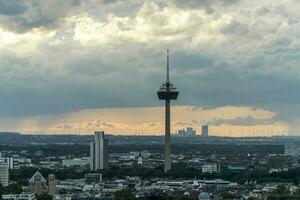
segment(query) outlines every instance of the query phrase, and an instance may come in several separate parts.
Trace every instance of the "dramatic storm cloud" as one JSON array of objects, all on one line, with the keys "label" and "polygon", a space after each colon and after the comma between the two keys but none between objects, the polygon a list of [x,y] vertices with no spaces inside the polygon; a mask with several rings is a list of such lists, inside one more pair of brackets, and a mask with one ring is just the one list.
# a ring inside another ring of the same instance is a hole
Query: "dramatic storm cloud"
[{"label": "dramatic storm cloud", "polygon": [[[229,108],[228,113],[234,112],[238,108],[260,109],[273,114],[267,118],[260,118],[260,113],[251,117],[246,109],[243,116],[238,115],[228,119],[227,115],[215,119],[211,116],[195,115],[190,114],[186,121],[174,115],[174,122],[178,127],[193,126],[198,129],[202,123],[209,122],[213,126],[227,127],[255,130],[267,129],[274,132],[297,134],[299,129],[300,111],[298,104],[300,100],[300,72],[299,68],[300,58],[300,2],[296,0],[267,0],[263,1],[229,0],[155,0],[151,1],[125,0],[108,1],[104,0],[26,0],[22,1],[12,0],[0,0],[0,116],[5,123],[0,124],[2,130],[21,130],[23,124],[27,131],[47,131],[55,129],[64,131],[66,127],[77,127],[82,132],[90,132],[92,127],[106,127],[109,132],[133,133],[137,124],[130,122],[123,116],[119,118],[119,125],[107,115],[107,120],[101,119],[96,114],[93,119],[67,121],[66,113],[80,113],[87,109],[92,110],[135,107],[143,108],[162,105],[157,99],[155,91],[165,78],[165,49],[171,48],[171,79],[180,91],[180,96],[176,104],[200,107],[217,112],[219,108]],[[160,118],[149,122],[145,119],[136,130],[144,129],[153,132],[161,130]],[[40,116],[57,116],[48,118],[48,124],[38,120]],[[27,122],[29,117],[34,122],[31,129]],[[15,128],[12,122],[18,122]],[[89,126],[83,125],[92,122]]]}]

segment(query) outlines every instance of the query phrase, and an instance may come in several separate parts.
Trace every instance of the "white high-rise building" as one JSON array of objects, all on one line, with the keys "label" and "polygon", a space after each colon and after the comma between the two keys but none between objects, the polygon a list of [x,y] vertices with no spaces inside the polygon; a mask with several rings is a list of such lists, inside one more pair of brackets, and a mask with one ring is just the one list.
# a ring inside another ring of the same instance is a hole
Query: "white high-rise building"
[{"label": "white high-rise building", "polygon": [[7,186],[9,183],[9,168],[8,163],[3,160],[1,160],[0,163],[0,182],[3,186]]},{"label": "white high-rise building", "polygon": [[139,165],[143,165],[143,159],[140,151],[137,164]]},{"label": "white high-rise building", "polygon": [[104,131],[96,131],[95,133],[95,137],[94,142],[91,142],[90,145],[90,169],[93,171],[101,170],[103,169],[107,169],[108,167],[108,141],[104,136]]},{"label": "white high-rise building", "polygon": [[14,169],[14,158],[7,158],[7,161],[9,169]]},{"label": "white high-rise building", "polygon": [[94,142],[90,142],[90,170],[93,171],[95,170],[95,151],[94,153],[95,149],[95,144]]},{"label": "white high-rise building", "polygon": [[2,157],[2,153],[0,151],[0,162],[6,162],[8,165],[9,169],[14,169],[14,158],[4,157]]}]

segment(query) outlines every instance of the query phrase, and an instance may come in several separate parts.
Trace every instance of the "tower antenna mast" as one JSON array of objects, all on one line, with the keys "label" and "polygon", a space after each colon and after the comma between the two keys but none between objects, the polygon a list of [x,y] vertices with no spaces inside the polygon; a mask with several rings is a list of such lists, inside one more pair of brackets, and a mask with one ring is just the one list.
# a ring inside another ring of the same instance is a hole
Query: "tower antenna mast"
[{"label": "tower antenna mast", "polygon": [[170,82],[169,77],[169,49],[167,49],[167,83],[169,83]]}]

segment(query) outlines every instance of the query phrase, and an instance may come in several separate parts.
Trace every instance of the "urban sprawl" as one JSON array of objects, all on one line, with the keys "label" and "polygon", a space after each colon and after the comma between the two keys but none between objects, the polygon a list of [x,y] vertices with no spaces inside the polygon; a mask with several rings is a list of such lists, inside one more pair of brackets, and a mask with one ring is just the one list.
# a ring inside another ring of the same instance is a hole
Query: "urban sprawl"
[{"label": "urban sprawl", "polygon": [[[2,199],[101,199],[212,199],[272,199],[280,197],[284,199],[299,199],[299,177],[300,137],[241,138],[227,138],[209,137],[208,132],[208,126],[204,124],[200,136],[191,128],[177,131],[177,133],[172,135],[172,169],[164,174],[163,164],[164,160],[163,149],[164,137],[158,136],[154,137],[140,136],[110,136],[99,130],[92,136],[23,136],[19,134],[8,133],[0,135],[1,143],[0,174]],[[28,143],[15,144],[19,137],[32,137]],[[44,143],[43,137],[48,141],[59,140],[54,143]],[[74,142],[70,143],[64,141],[69,139]],[[8,140],[12,143],[2,143]],[[16,139],[4,139],[9,137]]]}]

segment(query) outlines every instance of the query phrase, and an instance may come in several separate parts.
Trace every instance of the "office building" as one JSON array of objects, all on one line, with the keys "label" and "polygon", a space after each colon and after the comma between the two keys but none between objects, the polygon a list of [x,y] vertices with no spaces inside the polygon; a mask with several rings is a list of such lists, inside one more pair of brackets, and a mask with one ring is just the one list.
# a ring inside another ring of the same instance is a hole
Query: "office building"
[{"label": "office building", "polygon": [[9,169],[14,169],[14,158],[7,158],[7,161]]},{"label": "office building", "polygon": [[189,137],[193,137],[196,136],[196,130],[195,130],[191,127],[187,127],[186,129],[178,130],[176,135],[175,136]]},{"label": "office building", "polygon": [[95,133],[94,142],[91,142],[90,145],[90,167],[91,171],[95,171],[105,169],[109,168],[108,167],[108,141],[106,138],[105,140],[104,131],[96,131]]},{"label": "office building", "polygon": [[218,163],[207,163],[203,165],[202,166],[202,173],[220,173],[220,164]]},{"label": "office building", "polygon": [[2,153],[0,151],[0,163],[2,161],[7,163],[9,168],[10,169],[14,169],[14,158],[2,157]]},{"label": "office building", "polygon": [[62,160],[62,166],[70,168],[69,167],[79,166],[82,167],[88,166],[90,163],[90,157],[82,157],[82,158],[66,159]]},{"label": "office building", "polygon": [[8,186],[9,182],[9,168],[8,163],[3,160],[0,160],[0,182],[2,186]]},{"label": "office building", "polygon": [[208,125],[203,125],[202,128],[201,137],[208,137],[209,136],[208,133],[209,135],[208,130]]},{"label": "office building", "polygon": [[137,164],[139,165],[143,165],[143,158],[141,152],[140,152],[138,157]]}]

